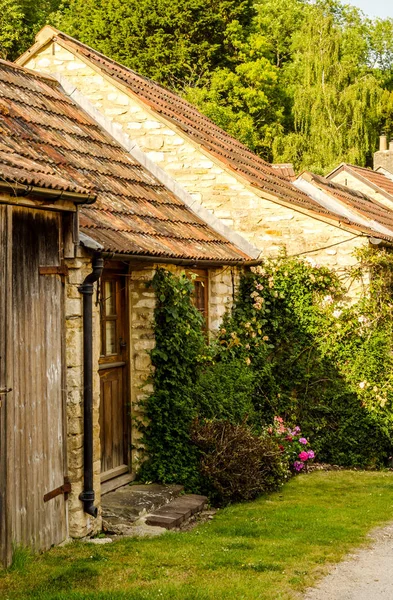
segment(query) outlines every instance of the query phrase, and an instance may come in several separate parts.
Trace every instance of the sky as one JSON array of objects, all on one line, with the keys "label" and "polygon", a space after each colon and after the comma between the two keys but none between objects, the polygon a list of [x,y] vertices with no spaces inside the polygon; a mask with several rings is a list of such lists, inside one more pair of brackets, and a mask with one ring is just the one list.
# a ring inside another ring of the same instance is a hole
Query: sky
[{"label": "sky", "polygon": [[381,18],[391,17],[393,18],[393,0],[346,0],[346,2],[358,7],[367,15],[371,17],[383,17]]}]

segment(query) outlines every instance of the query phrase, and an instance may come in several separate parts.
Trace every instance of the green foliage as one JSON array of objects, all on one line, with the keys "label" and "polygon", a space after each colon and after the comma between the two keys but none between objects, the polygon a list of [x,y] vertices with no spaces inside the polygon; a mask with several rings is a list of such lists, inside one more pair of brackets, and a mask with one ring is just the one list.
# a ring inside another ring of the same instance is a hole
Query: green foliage
[{"label": "green foliage", "polygon": [[[274,148],[276,160],[292,160],[299,169],[306,168],[321,172],[329,170],[342,161],[363,165],[369,160],[376,145],[376,139],[380,131],[384,96],[377,68],[370,69],[368,64],[371,51],[367,36],[370,25],[357,9],[334,2],[318,2],[305,9],[302,26],[293,36],[292,61],[285,69],[288,82],[293,91],[294,131],[275,140]],[[386,63],[390,57],[385,53]]]},{"label": "green foliage", "polygon": [[247,419],[250,423],[255,421],[255,412],[252,400],[252,395],[254,387],[254,374],[244,362],[230,361],[220,362],[207,365],[199,370],[195,386],[192,393],[197,414],[209,419],[226,419],[231,423],[239,423]]},{"label": "green foliage", "polygon": [[2,59],[6,59],[12,54],[12,50],[16,47],[23,34],[23,13],[20,4],[12,0],[0,0],[0,56]]},{"label": "green foliage", "polygon": [[222,351],[236,353],[239,360],[245,360],[255,372],[254,404],[260,411],[261,420],[267,424],[272,422],[274,415],[281,415],[291,426],[299,424],[306,436],[311,438],[319,460],[350,466],[379,466],[386,464],[392,451],[392,404],[393,400],[392,373],[392,302],[391,270],[393,261],[387,252],[370,252],[360,257],[360,267],[350,276],[359,278],[362,273],[373,272],[369,289],[357,303],[349,304],[342,301],[344,290],[337,276],[326,268],[314,267],[303,261],[285,258],[265,264],[243,278],[232,315],[228,316],[220,337]]},{"label": "green foliage", "polygon": [[229,36],[232,25],[240,24],[244,37],[254,11],[251,0],[243,0],[239,2],[231,0],[131,0],[124,2],[117,0],[70,0],[65,9],[60,10],[55,20],[56,26],[109,56],[147,76],[177,89],[207,81],[211,70],[230,65],[235,51]]},{"label": "green foliage", "polygon": [[286,93],[280,84],[278,68],[272,64],[267,56],[268,52],[265,39],[257,33],[251,34],[246,42],[242,42],[238,35],[243,33],[238,29],[233,32],[233,43],[237,50],[237,62],[230,68],[218,68],[212,74],[209,86],[205,87],[194,87],[187,90],[186,97],[218,125],[245,144],[251,149],[270,159],[273,138],[282,131],[282,123],[284,119],[284,108],[287,102]]},{"label": "green foliage", "polygon": [[58,8],[59,4],[59,0],[42,0],[39,2],[32,0],[0,0],[0,57],[4,59],[13,60],[20,54],[26,50],[34,41],[34,36],[46,22],[50,14]]},{"label": "green foliage", "polygon": [[[229,460],[231,443],[240,445],[232,459],[241,461],[241,438],[248,444],[255,437],[255,448],[262,443],[274,422],[285,431],[296,431],[290,436],[297,440],[301,434],[310,439],[318,460],[345,466],[380,467],[387,465],[393,452],[393,255],[386,251],[367,250],[358,253],[358,265],[346,274],[347,280],[365,286],[358,302],[348,302],[345,285],[336,273],[303,260],[283,257],[265,262],[242,276],[233,308],[225,317],[217,338],[208,344],[202,332],[200,313],[191,305],[192,283],[183,275],[179,278],[160,268],[152,281],[158,299],[155,311],[156,348],[152,351],[154,393],[146,401],[147,427],[143,426],[145,447],[149,458],[143,465],[142,477],[146,480],[183,483],[190,489],[199,490],[203,484],[222,502],[240,497],[235,484],[232,492],[226,482],[233,464]],[[190,427],[196,417],[199,429],[193,433],[198,448],[190,442]],[[204,440],[218,435],[209,453]],[[223,447],[218,448],[219,429],[223,436]],[[256,462],[248,468],[255,474]]]}]

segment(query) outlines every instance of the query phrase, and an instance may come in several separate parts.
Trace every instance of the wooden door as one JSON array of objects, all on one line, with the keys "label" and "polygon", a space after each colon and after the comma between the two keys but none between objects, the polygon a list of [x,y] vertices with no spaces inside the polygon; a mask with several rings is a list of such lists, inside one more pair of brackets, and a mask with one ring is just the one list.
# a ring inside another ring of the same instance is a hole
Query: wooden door
[{"label": "wooden door", "polygon": [[[8,291],[4,300],[4,281],[0,280],[2,312],[6,301],[5,329],[9,332],[5,342],[6,368],[1,384],[13,389],[6,395],[5,406],[5,430],[7,450],[6,460],[5,497],[6,538],[12,546],[24,545],[39,552],[63,541],[67,536],[65,494],[52,495],[50,500],[43,497],[64,485],[65,469],[64,399],[64,311],[63,284],[55,268],[61,264],[61,216],[57,213],[13,206],[5,209],[12,212],[12,233],[8,236],[7,265]],[[9,217],[7,228],[10,233],[11,226]]]},{"label": "wooden door", "polygon": [[101,475],[102,482],[124,474],[129,471],[129,451],[127,402],[127,383],[126,378],[128,363],[125,308],[126,300],[124,276],[104,272],[102,279],[101,298],[101,353],[99,370],[101,387],[100,406]]}]

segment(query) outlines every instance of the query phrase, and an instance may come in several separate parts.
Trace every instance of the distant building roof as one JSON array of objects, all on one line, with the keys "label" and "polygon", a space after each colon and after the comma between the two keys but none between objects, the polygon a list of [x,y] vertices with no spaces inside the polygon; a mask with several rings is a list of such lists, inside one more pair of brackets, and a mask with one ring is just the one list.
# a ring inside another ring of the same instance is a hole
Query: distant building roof
[{"label": "distant building roof", "polygon": [[381,170],[375,171],[370,169],[345,163],[342,163],[326,176],[329,180],[342,171],[348,172],[372,187],[375,190],[379,191],[393,201],[393,181],[391,177],[387,177]]},{"label": "distant building roof", "polygon": [[[296,184],[313,196],[316,201],[340,218],[345,218],[350,227],[361,231],[367,235],[378,237],[392,241],[393,239],[393,211],[361,192],[340,184],[334,182],[318,175],[305,171],[299,175]],[[314,192],[307,184],[311,184],[315,190]]]},{"label": "distant building roof", "polygon": [[296,179],[296,173],[295,173],[293,165],[290,163],[278,163],[276,164],[271,164],[272,168],[279,172],[280,175],[292,181]]},{"label": "distant building roof", "polygon": [[64,94],[59,84],[53,79],[5,62],[0,61],[0,177],[14,184],[20,183],[97,196],[96,204],[80,208],[81,230],[102,245],[106,251],[127,254],[211,261],[219,263],[244,261],[250,258],[199,218],[181,201],[169,191],[123,149],[85,113]]}]

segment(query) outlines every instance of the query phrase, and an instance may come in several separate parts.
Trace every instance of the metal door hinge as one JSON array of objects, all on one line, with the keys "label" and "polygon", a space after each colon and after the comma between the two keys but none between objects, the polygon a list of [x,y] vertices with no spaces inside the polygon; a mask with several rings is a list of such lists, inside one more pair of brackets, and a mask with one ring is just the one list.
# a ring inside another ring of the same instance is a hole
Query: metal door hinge
[{"label": "metal door hinge", "polygon": [[52,499],[58,496],[59,495],[63,494],[65,495],[65,499],[67,499],[67,495],[71,492],[71,485],[70,481],[68,477],[64,477],[64,484],[61,486],[51,491],[44,495],[44,502],[47,502]]}]

